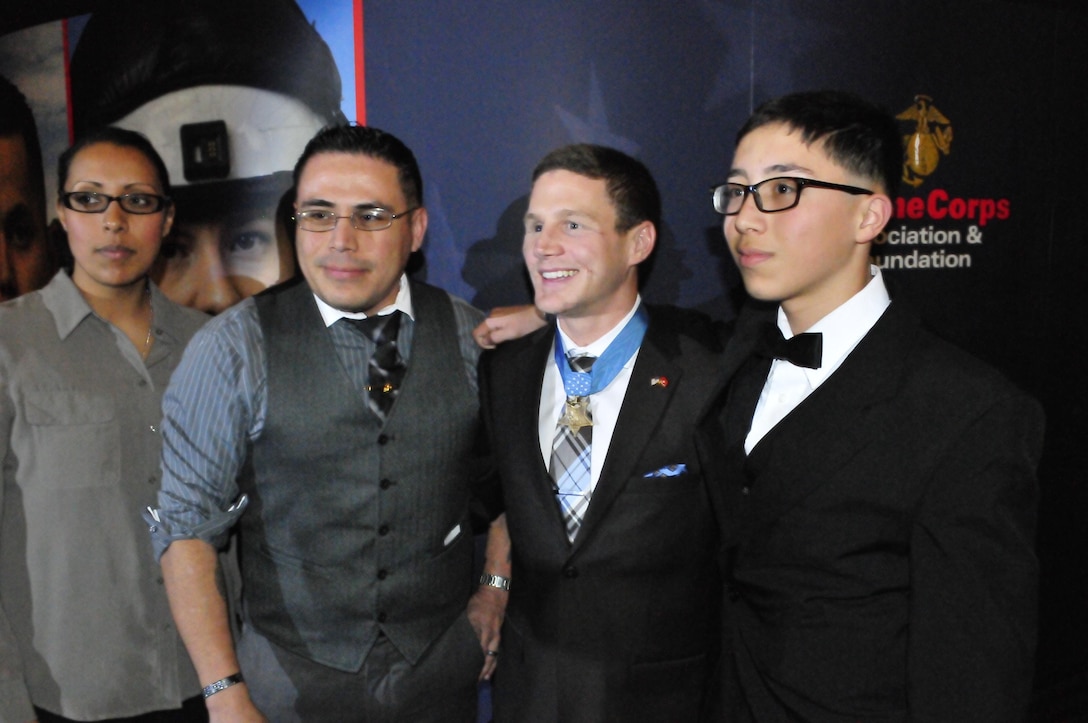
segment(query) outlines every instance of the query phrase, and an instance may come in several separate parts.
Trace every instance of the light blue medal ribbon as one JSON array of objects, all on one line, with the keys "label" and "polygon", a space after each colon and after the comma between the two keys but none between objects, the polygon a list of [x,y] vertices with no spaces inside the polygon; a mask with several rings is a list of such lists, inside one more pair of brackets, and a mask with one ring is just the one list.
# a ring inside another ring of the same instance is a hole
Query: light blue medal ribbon
[{"label": "light blue medal ribbon", "polygon": [[641,303],[639,308],[617,336],[597,359],[589,372],[580,372],[573,370],[566,359],[561,335],[556,328],[554,351],[555,362],[559,370],[567,397],[584,397],[598,392],[608,386],[635,352],[640,346],[648,324],[648,314]]}]

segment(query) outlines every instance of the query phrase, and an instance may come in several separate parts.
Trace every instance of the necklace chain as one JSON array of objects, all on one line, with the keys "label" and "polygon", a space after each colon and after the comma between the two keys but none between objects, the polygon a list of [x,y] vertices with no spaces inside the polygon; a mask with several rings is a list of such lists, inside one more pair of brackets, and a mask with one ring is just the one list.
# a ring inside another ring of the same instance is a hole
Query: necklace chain
[{"label": "necklace chain", "polygon": [[148,301],[149,315],[148,329],[142,352],[142,358],[146,359],[149,355],[154,325],[154,310],[151,298],[150,285],[146,287],[146,296]]}]

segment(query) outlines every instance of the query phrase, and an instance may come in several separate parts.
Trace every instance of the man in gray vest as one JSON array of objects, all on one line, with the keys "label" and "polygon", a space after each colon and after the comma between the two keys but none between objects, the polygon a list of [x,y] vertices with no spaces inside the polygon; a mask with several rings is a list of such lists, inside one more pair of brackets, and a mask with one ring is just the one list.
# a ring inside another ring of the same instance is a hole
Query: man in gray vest
[{"label": "man in gray vest", "polygon": [[[487,470],[477,457],[478,413],[475,367],[478,351],[470,333],[483,316],[464,302],[425,284],[409,282],[404,273],[410,254],[420,248],[427,225],[420,174],[412,152],[397,138],[374,128],[344,125],[324,129],[309,142],[294,170],[298,260],[303,278],[248,299],[213,320],[191,343],[164,398],[163,487],[157,509],[148,513],[174,615],[201,679],[212,720],[475,721],[477,675],[493,668],[497,629],[475,631],[464,613],[473,587],[469,484]],[[239,529],[243,624],[237,646],[232,642],[225,596],[216,582],[216,551],[236,524]]]}]

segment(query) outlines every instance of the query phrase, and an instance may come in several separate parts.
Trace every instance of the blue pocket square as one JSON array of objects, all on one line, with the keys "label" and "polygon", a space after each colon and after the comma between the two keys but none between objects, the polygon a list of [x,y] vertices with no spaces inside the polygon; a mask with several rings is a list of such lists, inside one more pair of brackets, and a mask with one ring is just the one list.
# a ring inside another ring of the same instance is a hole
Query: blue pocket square
[{"label": "blue pocket square", "polygon": [[686,464],[673,464],[645,474],[644,477],[649,478],[661,478],[678,476],[686,473],[687,469]]}]

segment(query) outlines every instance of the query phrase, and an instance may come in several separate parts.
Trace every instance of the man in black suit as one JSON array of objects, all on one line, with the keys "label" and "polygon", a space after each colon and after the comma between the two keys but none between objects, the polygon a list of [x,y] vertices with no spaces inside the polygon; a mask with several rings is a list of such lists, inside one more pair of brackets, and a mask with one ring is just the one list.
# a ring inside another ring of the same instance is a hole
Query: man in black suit
[{"label": "man in black suit", "polygon": [[700,433],[704,463],[717,467],[714,493],[730,568],[724,605],[723,699],[729,721],[1022,721],[1030,692],[1036,623],[1037,562],[1033,550],[1036,500],[1035,468],[1041,447],[1043,420],[1039,406],[984,364],[924,330],[901,301],[891,301],[878,268],[870,264],[870,244],[891,217],[903,155],[894,119],[860,99],[836,91],[789,95],[761,106],[740,131],[728,181],[714,189],[715,208],[725,216],[724,234],[750,295],[762,304],[742,312],[722,365],[732,379]]},{"label": "man in black suit", "polygon": [[[524,258],[534,285],[536,308],[556,316],[557,323],[484,355],[480,365],[481,407],[500,475],[513,553],[511,586],[500,663],[495,679],[496,721],[696,721],[705,702],[717,647],[716,613],[721,582],[716,567],[717,530],[694,446],[695,422],[708,399],[706,391],[720,373],[720,343],[714,327],[695,313],[643,305],[638,292],[638,267],[655,248],[661,201],[652,176],[641,163],[614,149],[580,144],[553,151],[537,166],[525,221]],[[491,547],[485,584],[505,585],[505,560]]]}]

